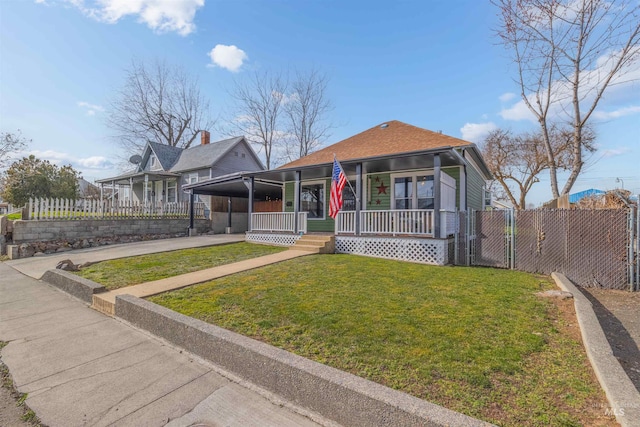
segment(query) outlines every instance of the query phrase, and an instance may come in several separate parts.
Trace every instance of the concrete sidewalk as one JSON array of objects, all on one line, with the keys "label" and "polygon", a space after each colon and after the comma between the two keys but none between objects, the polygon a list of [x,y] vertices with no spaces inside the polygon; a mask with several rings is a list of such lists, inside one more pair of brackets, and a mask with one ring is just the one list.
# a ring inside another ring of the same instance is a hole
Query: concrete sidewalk
[{"label": "concrete sidewalk", "polygon": [[6,264],[27,275],[37,279],[41,278],[45,271],[55,268],[58,262],[68,259],[72,260],[75,264],[79,264],[120,258],[176,250],[245,241],[245,234],[222,234],[155,240],[97,247],[22,259],[6,261]]},{"label": "concrete sidewalk", "polygon": [[[107,426],[162,426],[168,423],[179,426],[198,424],[228,426],[313,426],[318,424],[280,405],[274,404],[257,392],[231,381],[216,368],[163,343],[157,339],[115,319],[107,317],[89,308],[84,304],[47,284],[21,274],[4,263],[0,263],[0,340],[10,342],[2,351],[2,360],[7,365],[20,392],[28,393],[27,404],[47,426]],[[22,261],[20,267],[37,275],[38,268],[32,268]],[[81,262],[74,252],[63,256]],[[126,251],[123,246],[108,248]],[[120,256],[131,255],[120,252]]]}]

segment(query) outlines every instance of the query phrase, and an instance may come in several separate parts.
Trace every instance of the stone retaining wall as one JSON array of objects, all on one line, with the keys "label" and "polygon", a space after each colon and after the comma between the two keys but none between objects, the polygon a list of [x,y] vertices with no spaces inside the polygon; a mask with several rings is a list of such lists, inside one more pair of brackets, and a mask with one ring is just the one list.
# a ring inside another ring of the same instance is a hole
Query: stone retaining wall
[{"label": "stone retaining wall", "polygon": [[[34,221],[16,220],[13,224],[13,240],[14,244],[42,241],[49,241],[67,239],[67,240],[126,235],[142,235],[186,233],[189,223],[189,219],[139,219],[105,220],[50,220]],[[203,233],[210,230],[210,220],[195,220],[195,226],[198,233]]]},{"label": "stone retaining wall", "polygon": [[[11,228],[12,240],[12,251],[7,251],[11,258],[21,258],[28,257],[41,253],[50,253],[120,243],[124,243],[186,236],[189,224],[189,219],[143,219],[99,220],[43,220],[39,221],[29,220],[14,220]],[[209,232],[211,228],[211,221],[204,219],[197,219],[194,224],[196,232],[200,234]]]}]

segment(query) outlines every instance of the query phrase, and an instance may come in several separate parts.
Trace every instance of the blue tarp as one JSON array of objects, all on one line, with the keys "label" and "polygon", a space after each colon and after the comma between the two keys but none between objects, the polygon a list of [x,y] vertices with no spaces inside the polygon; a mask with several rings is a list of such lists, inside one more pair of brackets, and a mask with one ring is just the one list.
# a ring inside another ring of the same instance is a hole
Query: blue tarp
[{"label": "blue tarp", "polygon": [[590,189],[572,194],[569,195],[569,203],[573,204],[576,203],[583,198],[586,197],[597,195],[602,195],[606,193],[606,192],[601,190],[595,189]]}]

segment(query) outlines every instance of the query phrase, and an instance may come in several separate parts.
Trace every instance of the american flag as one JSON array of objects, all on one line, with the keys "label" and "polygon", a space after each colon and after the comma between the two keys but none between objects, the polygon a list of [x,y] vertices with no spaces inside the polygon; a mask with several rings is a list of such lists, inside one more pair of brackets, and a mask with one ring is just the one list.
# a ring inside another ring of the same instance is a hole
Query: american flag
[{"label": "american flag", "polygon": [[346,177],[338,161],[334,158],[332,178],[330,195],[330,199],[329,216],[335,219],[343,204],[342,192],[347,182]]}]

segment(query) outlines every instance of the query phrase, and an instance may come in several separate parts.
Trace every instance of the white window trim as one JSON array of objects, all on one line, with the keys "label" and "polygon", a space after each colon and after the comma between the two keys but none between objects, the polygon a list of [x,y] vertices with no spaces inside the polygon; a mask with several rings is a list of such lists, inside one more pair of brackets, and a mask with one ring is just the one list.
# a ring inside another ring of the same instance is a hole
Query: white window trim
[{"label": "white window trim", "polygon": [[[178,185],[177,180],[173,179],[175,180],[168,180],[166,183],[166,201],[170,203],[172,203],[177,202],[178,196]],[[169,200],[169,190],[172,186],[170,185],[173,184],[173,189],[175,190],[174,195],[174,200]]]},{"label": "white window trim", "polygon": [[149,160],[149,170],[160,170],[161,168],[161,166],[158,159],[156,155],[152,152],[150,155]]},{"label": "white window trim", "polygon": [[[417,176],[434,176],[434,170],[426,170],[424,171],[420,171],[404,172],[400,173],[390,174],[390,184],[391,189],[390,198],[390,206],[391,210],[404,210],[402,209],[395,209],[395,179],[398,178],[412,177],[412,206],[411,210],[416,210],[418,205],[417,190]],[[434,202],[435,200],[435,193],[434,195]]]},{"label": "white window trim", "polygon": [[[323,187],[324,204],[323,209],[323,214],[322,218],[313,218],[307,217],[307,221],[318,221],[325,220],[327,215],[328,202],[326,188],[327,184],[326,180],[316,180],[312,181],[301,181],[300,186],[300,194],[302,194],[302,187],[309,185],[317,185],[321,184]],[[302,201],[299,202],[302,203]]]}]

